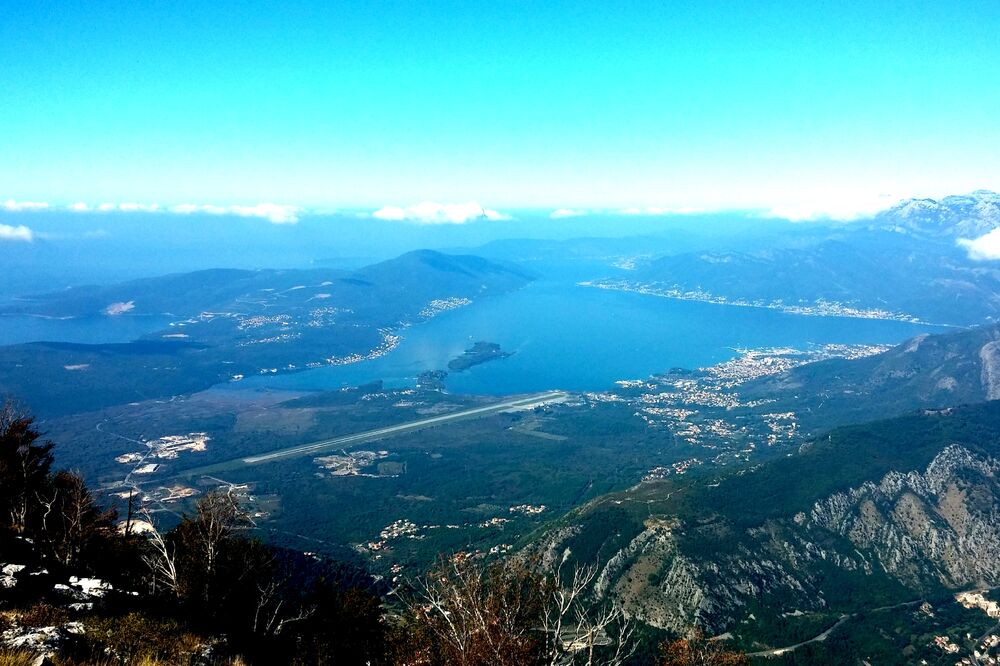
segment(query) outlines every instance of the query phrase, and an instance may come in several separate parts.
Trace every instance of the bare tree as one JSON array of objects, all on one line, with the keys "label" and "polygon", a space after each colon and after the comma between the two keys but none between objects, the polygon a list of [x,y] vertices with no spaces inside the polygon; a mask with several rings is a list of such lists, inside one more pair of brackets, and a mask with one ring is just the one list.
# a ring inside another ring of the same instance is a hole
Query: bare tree
[{"label": "bare tree", "polygon": [[227,547],[233,544],[234,532],[250,524],[232,487],[207,493],[196,504],[194,513],[183,517],[180,523],[167,536],[167,541],[176,546],[177,592],[179,596],[189,600],[199,599],[209,607],[213,607],[222,600],[216,593],[225,593],[225,586],[217,590],[220,563]]},{"label": "bare tree", "polygon": [[[153,594],[162,588],[175,596],[179,594],[176,545],[173,541],[169,541],[156,525],[152,515],[147,506],[140,506],[139,513],[148,527],[145,533],[148,538],[147,547],[143,550],[142,559],[150,572],[150,587]],[[126,529],[134,529],[129,525]],[[130,494],[130,506],[132,501]]]},{"label": "bare tree", "polygon": [[59,500],[59,488],[51,484],[49,487],[36,491],[36,499],[37,503],[41,509],[41,534],[47,538],[55,528],[51,523],[51,519],[56,508],[56,505]]},{"label": "bare tree", "polygon": [[236,528],[242,524],[245,518],[237,498],[230,488],[225,491],[216,491],[206,494],[196,505],[196,513],[192,522],[198,538],[198,544],[203,562],[206,578],[210,581],[216,572],[221,545],[228,539]]},{"label": "bare tree", "polygon": [[593,604],[587,593],[596,575],[596,566],[575,568],[569,580],[561,580],[561,567],[554,577],[544,578],[530,564],[516,558],[487,564],[470,558],[454,558],[441,561],[436,569],[416,582],[414,596],[407,601],[410,612],[429,629],[443,663],[463,665],[544,663],[553,666],[572,664],[619,666],[635,651],[631,625],[620,608],[610,604]]},{"label": "bare tree", "polygon": [[633,627],[620,607],[614,604],[592,604],[587,594],[597,573],[597,565],[575,566],[568,580],[563,580],[563,568],[568,557],[567,552],[556,570],[542,617],[543,627],[548,639],[547,650],[547,661],[551,666],[574,664],[617,666],[623,663],[634,653],[637,646],[632,639]]},{"label": "bare tree", "polygon": [[26,517],[25,510],[32,515],[32,534],[49,555],[64,566],[69,566],[77,562],[83,552],[96,538],[107,535],[111,530],[115,514],[114,510],[101,508],[88,488],[81,474],[74,471],[60,471],[21,490],[30,490],[34,499],[27,500],[27,493],[14,504],[16,508],[13,515]]},{"label": "bare tree", "polygon": [[102,510],[89,490],[81,474],[74,471],[59,471],[52,480],[52,502],[41,502],[45,509],[43,513],[44,534],[52,549],[53,556],[65,566],[70,566],[77,561],[87,546],[95,539],[111,530],[115,514],[114,510]]},{"label": "bare tree", "polygon": [[6,515],[8,525],[22,535],[31,528],[31,523],[40,508],[37,502],[37,493],[46,487],[52,462],[52,442],[38,442],[42,435],[34,426],[32,419],[10,399],[0,406],[0,508]]},{"label": "bare tree", "polygon": [[435,569],[416,583],[414,597],[407,600],[411,612],[430,629],[443,662],[466,666],[494,664],[499,666],[532,663],[540,647],[537,623],[541,606],[542,580],[521,564],[512,561],[500,562],[487,566],[466,558],[454,557],[441,560]]},{"label": "bare tree", "polygon": [[141,508],[140,512],[151,527],[148,533],[149,545],[144,560],[152,575],[151,584],[152,588],[163,587],[179,597],[199,596],[203,601],[208,601],[212,596],[221,550],[236,529],[245,523],[245,516],[232,489],[209,492],[196,503],[194,515],[184,517],[177,527],[165,534],[157,528],[148,507]]},{"label": "bare tree", "polygon": [[280,579],[276,576],[271,576],[257,582],[257,590],[256,605],[252,625],[252,631],[257,634],[279,636],[287,625],[305,620],[313,616],[317,609],[315,604],[298,605],[290,608],[294,604],[289,604],[289,594],[285,588],[288,581]]}]

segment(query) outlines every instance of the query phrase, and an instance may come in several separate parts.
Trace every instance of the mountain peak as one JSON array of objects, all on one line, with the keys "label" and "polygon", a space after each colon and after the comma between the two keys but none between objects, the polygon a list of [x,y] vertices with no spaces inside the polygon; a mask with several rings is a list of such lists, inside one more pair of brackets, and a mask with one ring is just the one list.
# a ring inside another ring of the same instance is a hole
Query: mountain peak
[{"label": "mountain peak", "polygon": [[927,198],[917,198],[905,200],[878,215],[875,219],[895,229],[900,229],[923,235],[956,238],[977,238],[1000,226],[1000,194],[989,190],[978,190],[965,195],[951,195],[938,200]]}]

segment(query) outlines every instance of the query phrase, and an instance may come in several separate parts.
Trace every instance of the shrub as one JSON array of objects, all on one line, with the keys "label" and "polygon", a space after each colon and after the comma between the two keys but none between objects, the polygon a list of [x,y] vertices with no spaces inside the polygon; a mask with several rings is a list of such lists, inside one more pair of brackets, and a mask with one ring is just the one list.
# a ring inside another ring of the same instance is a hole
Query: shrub
[{"label": "shrub", "polygon": [[35,656],[29,653],[20,651],[0,651],[0,666],[31,666],[35,660]]},{"label": "shrub", "polygon": [[93,658],[102,658],[118,664],[140,664],[173,663],[196,652],[201,645],[201,641],[176,621],[156,619],[134,612],[119,617],[107,618],[91,618],[85,624],[85,638],[88,651]]},{"label": "shrub", "polygon": [[66,610],[44,602],[38,602],[19,616],[18,621],[22,626],[30,628],[36,628],[54,626],[59,626],[69,621],[69,615]]}]

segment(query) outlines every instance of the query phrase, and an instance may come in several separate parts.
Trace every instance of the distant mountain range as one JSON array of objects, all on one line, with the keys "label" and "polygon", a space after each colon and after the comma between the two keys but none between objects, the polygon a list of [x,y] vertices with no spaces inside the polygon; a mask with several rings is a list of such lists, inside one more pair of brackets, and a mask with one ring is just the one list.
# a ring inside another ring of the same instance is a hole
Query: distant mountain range
[{"label": "distant mountain range", "polygon": [[619,287],[721,301],[747,303],[781,307],[809,308],[832,303],[839,307],[885,312],[892,316],[915,318],[935,324],[975,325],[1000,319],[1000,268],[991,262],[974,261],[957,240],[979,237],[1000,225],[1000,195],[988,191],[966,196],[904,202],[871,220],[832,227],[821,225],[776,239],[768,246],[742,251],[702,251],[663,255],[637,262],[636,269],[613,278]]},{"label": "distant mountain range", "polygon": [[[374,300],[381,309],[422,308],[427,301],[452,289],[464,296],[473,295],[480,285],[487,289],[522,286],[530,277],[518,269],[470,255],[450,255],[428,250],[419,250],[351,272],[327,268],[287,270],[273,269],[252,270],[214,269],[141,279],[108,285],[75,287],[62,291],[21,298],[14,304],[0,310],[0,314],[28,314],[53,317],[80,317],[113,314],[167,314],[177,316],[192,316],[207,311],[248,311],[264,299],[273,298],[284,309],[322,304],[355,310],[369,308]],[[126,309],[115,313],[114,305],[132,304]],[[370,298],[373,290],[378,292],[378,299]]]},{"label": "distant mountain range", "polygon": [[26,299],[0,314],[57,317],[105,317],[159,314],[177,318],[169,327],[131,343],[91,345],[39,342],[0,348],[0,392],[17,394],[41,414],[64,414],[132,401],[196,391],[222,381],[263,373],[288,372],[355,361],[388,353],[398,342],[397,330],[476,300],[522,287],[533,278],[518,269],[472,256],[417,251],[349,273],[327,269],[303,270],[211,270],[138,280],[107,286],[79,287]]},{"label": "distant mountain range", "polygon": [[[325,475],[307,458],[277,470],[252,470],[262,489],[281,501],[272,532],[326,539],[339,548],[348,541],[342,530],[377,562],[391,539],[400,559],[462,548],[517,553],[548,572],[578,564],[599,567],[587,593],[595,601],[613,601],[648,629],[690,633],[696,626],[750,652],[772,657],[791,645],[787,663],[943,663],[932,640],[943,632],[981,634],[953,612],[955,591],[1000,585],[1000,266],[970,258],[958,240],[981,236],[1000,226],[1000,194],[977,192],[967,196],[907,201],[869,220],[845,225],[804,225],[698,248],[696,234],[558,241],[509,240],[482,248],[491,258],[420,250],[356,270],[210,270],[71,289],[19,299],[0,315],[97,319],[166,314],[170,325],[125,344],[32,343],[0,347],[0,393],[17,394],[49,425],[61,425],[67,450],[82,441],[100,448],[117,481],[123,455],[138,441],[157,428],[170,432],[211,431],[221,460],[279,440],[290,446],[374,429],[403,418],[424,419],[489,400],[450,395],[428,382],[416,399],[378,383],[352,391],[336,390],[249,411],[165,400],[257,375],[292,372],[371,359],[391,352],[408,326],[525,286],[535,277],[508,261],[550,270],[545,279],[575,284],[600,270],[613,275],[595,286],[741,306],[789,308],[797,313],[911,319],[952,325],[884,351],[868,346],[860,356],[804,364],[769,357],[718,391],[699,381],[713,370],[677,370],[511,414],[461,430],[403,433],[370,475]],[[505,354],[497,346],[479,342],[458,366]],[[100,429],[116,411],[122,436]],[[851,622],[850,640],[839,641],[834,629]],[[96,451],[83,445],[69,455],[88,458]]]},{"label": "distant mountain range", "polygon": [[940,200],[928,199],[912,199],[906,200],[875,216],[875,226],[895,230],[903,230],[932,237],[957,238],[977,238],[1000,226],[1000,194],[987,190],[980,190],[967,195],[947,196]]}]

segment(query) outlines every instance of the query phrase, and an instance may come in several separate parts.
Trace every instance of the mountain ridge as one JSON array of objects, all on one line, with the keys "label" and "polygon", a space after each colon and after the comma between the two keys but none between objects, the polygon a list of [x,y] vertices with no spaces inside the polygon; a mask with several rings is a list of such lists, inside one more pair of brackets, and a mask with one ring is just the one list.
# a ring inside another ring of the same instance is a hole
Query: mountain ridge
[{"label": "mountain ridge", "polygon": [[257,374],[273,374],[355,362],[389,353],[400,341],[400,330],[449,310],[473,304],[476,300],[518,289],[533,279],[526,273],[479,257],[419,251],[349,273],[329,269],[240,271],[228,269],[169,275],[107,286],[72,289],[18,304],[20,314],[92,317],[129,316],[168,312],[177,319],[163,329],[149,333],[132,342],[113,345],[73,345],[39,342],[2,347],[5,362],[0,368],[0,391],[15,391],[43,415],[92,410],[120,403],[190,392]]}]

